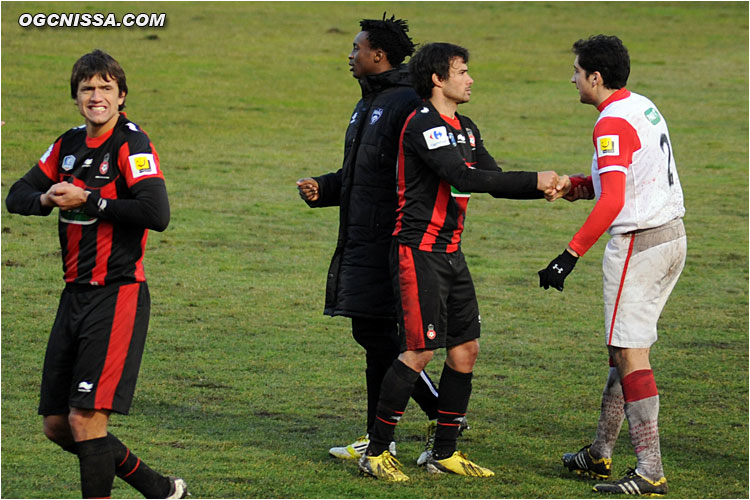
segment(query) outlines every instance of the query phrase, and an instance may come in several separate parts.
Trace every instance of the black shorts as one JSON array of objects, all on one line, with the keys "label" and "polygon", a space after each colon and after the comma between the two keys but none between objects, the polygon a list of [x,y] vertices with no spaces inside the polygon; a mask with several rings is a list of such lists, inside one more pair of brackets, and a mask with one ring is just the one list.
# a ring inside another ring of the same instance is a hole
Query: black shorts
[{"label": "black shorts", "polygon": [[102,287],[78,287],[69,285],[63,290],[58,310],[47,347],[42,378],[39,415],[67,414],[71,407],[92,410],[109,410],[127,415],[131,404],[144,348],[150,313],[150,296],[146,282],[139,283],[114,284]]},{"label": "black shorts", "polygon": [[461,250],[451,253],[425,252],[399,243],[394,240],[391,255],[394,273],[394,286],[397,292],[397,304],[402,345],[401,351],[452,347],[480,337],[480,316],[473,282],[463,254]]}]

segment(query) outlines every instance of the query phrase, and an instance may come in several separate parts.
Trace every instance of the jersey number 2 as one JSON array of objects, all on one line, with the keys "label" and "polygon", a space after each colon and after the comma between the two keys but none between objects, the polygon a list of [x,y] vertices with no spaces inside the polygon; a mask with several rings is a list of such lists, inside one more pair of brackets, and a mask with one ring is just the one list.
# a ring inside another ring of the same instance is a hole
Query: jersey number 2
[{"label": "jersey number 2", "polygon": [[667,148],[668,157],[667,168],[668,180],[669,186],[672,186],[674,183],[673,175],[671,171],[671,146],[669,142],[668,138],[666,134],[662,134],[660,140],[660,147],[663,152],[665,144]]}]

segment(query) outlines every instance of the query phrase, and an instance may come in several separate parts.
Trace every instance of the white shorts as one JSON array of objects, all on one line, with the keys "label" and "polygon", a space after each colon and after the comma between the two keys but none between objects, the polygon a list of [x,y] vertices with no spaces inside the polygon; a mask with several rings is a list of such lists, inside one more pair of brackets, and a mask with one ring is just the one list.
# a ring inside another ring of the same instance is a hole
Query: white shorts
[{"label": "white shorts", "polygon": [[657,341],[657,323],[664,306],[682,271],[686,257],[686,236],[682,219],[678,218],[660,227],[612,236],[605,250],[603,260],[603,288],[606,344],[617,347],[630,348],[647,348]]}]

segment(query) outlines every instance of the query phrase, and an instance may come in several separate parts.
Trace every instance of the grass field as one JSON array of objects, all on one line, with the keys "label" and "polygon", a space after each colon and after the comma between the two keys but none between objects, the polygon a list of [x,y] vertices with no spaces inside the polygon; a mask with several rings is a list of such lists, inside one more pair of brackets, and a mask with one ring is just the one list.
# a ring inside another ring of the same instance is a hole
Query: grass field
[{"label": "grass field", "polygon": [[[361,17],[380,17],[385,10],[409,20],[415,42],[452,41],[472,50],[473,101],[460,109],[480,126],[488,148],[507,169],[583,172],[589,169],[595,108],[579,104],[571,78],[573,58],[569,48],[576,39],[601,32],[619,35],[631,51],[632,70],[628,88],[653,98],[667,119],[687,206],[688,256],[686,268],[662,316],[652,360],[661,397],[661,446],[672,498],[748,498],[748,3],[383,2],[2,3],[2,197],[64,129],[83,123],[69,97],[70,68],[78,56],[97,47],[111,52],[128,72],[128,116],[148,130],[162,160],[172,207],[172,223],[164,233],[151,233],[146,262],[153,302],[150,332],[131,416],[112,418],[112,431],[156,469],[185,477],[195,498],[593,498],[589,483],[568,477],[559,463],[561,452],[577,450],[592,439],[608,363],[602,339],[601,258],[606,236],[579,263],[562,293],[539,290],[536,272],[559,253],[585,219],[590,203],[497,201],[483,194],[472,197],[463,244],[477,287],[484,326],[469,415],[473,427],[459,444],[473,459],[496,470],[495,478],[428,477],[412,463],[420,451],[424,418],[412,403],[397,432],[399,454],[412,481],[399,486],[358,476],[355,464],[329,459],[327,449],[364,433],[364,355],[350,336],[350,321],[321,315],[326,270],[337,238],[337,209],[311,210],[296,196],[295,179],[334,171],[340,166],[343,135],[359,90],[345,62]],[[75,498],[80,494],[77,461],[44,439],[36,410],[41,362],[63,282],[55,219],[12,216],[2,207],[2,498]],[[19,14],[41,12],[167,13],[165,28],[20,28]],[[613,457],[616,474],[635,463],[625,425]],[[136,492],[117,479],[113,498],[131,498]]]}]

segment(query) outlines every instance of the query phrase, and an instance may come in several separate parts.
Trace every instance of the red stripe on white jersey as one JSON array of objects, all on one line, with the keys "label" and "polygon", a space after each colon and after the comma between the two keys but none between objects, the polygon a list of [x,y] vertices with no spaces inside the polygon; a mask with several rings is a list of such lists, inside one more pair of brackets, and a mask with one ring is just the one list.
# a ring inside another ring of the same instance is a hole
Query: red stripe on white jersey
[{"label": "red stripe on white jersey", "polygon": [[415,265],[411,248],[405,245],[399,245],[399,285],[404,322],[407,349],[412,350],[422,349],[425,347],[423,333],[421,308],[419,298],[419,293]]},{"label": "red stripe on white jersey", "polygon": [[626,258],[624,264],[619,286],[617,296],[613,310],[610,327],[610,330],[608,338],[607,345],[611,345],[611,344],[616,317],[627,271],[634,245],[635,235],[631,235],[631,238]]},{"label": "red stripe on white jersey", "polygon": [[120,381],[131,341],[137,308],[138,297],[141,287],[139,283],[120,286],[118,294],[108,348],[102,372],[99,381],[94,405],[96,409],[111,409],[116,389]]}]

